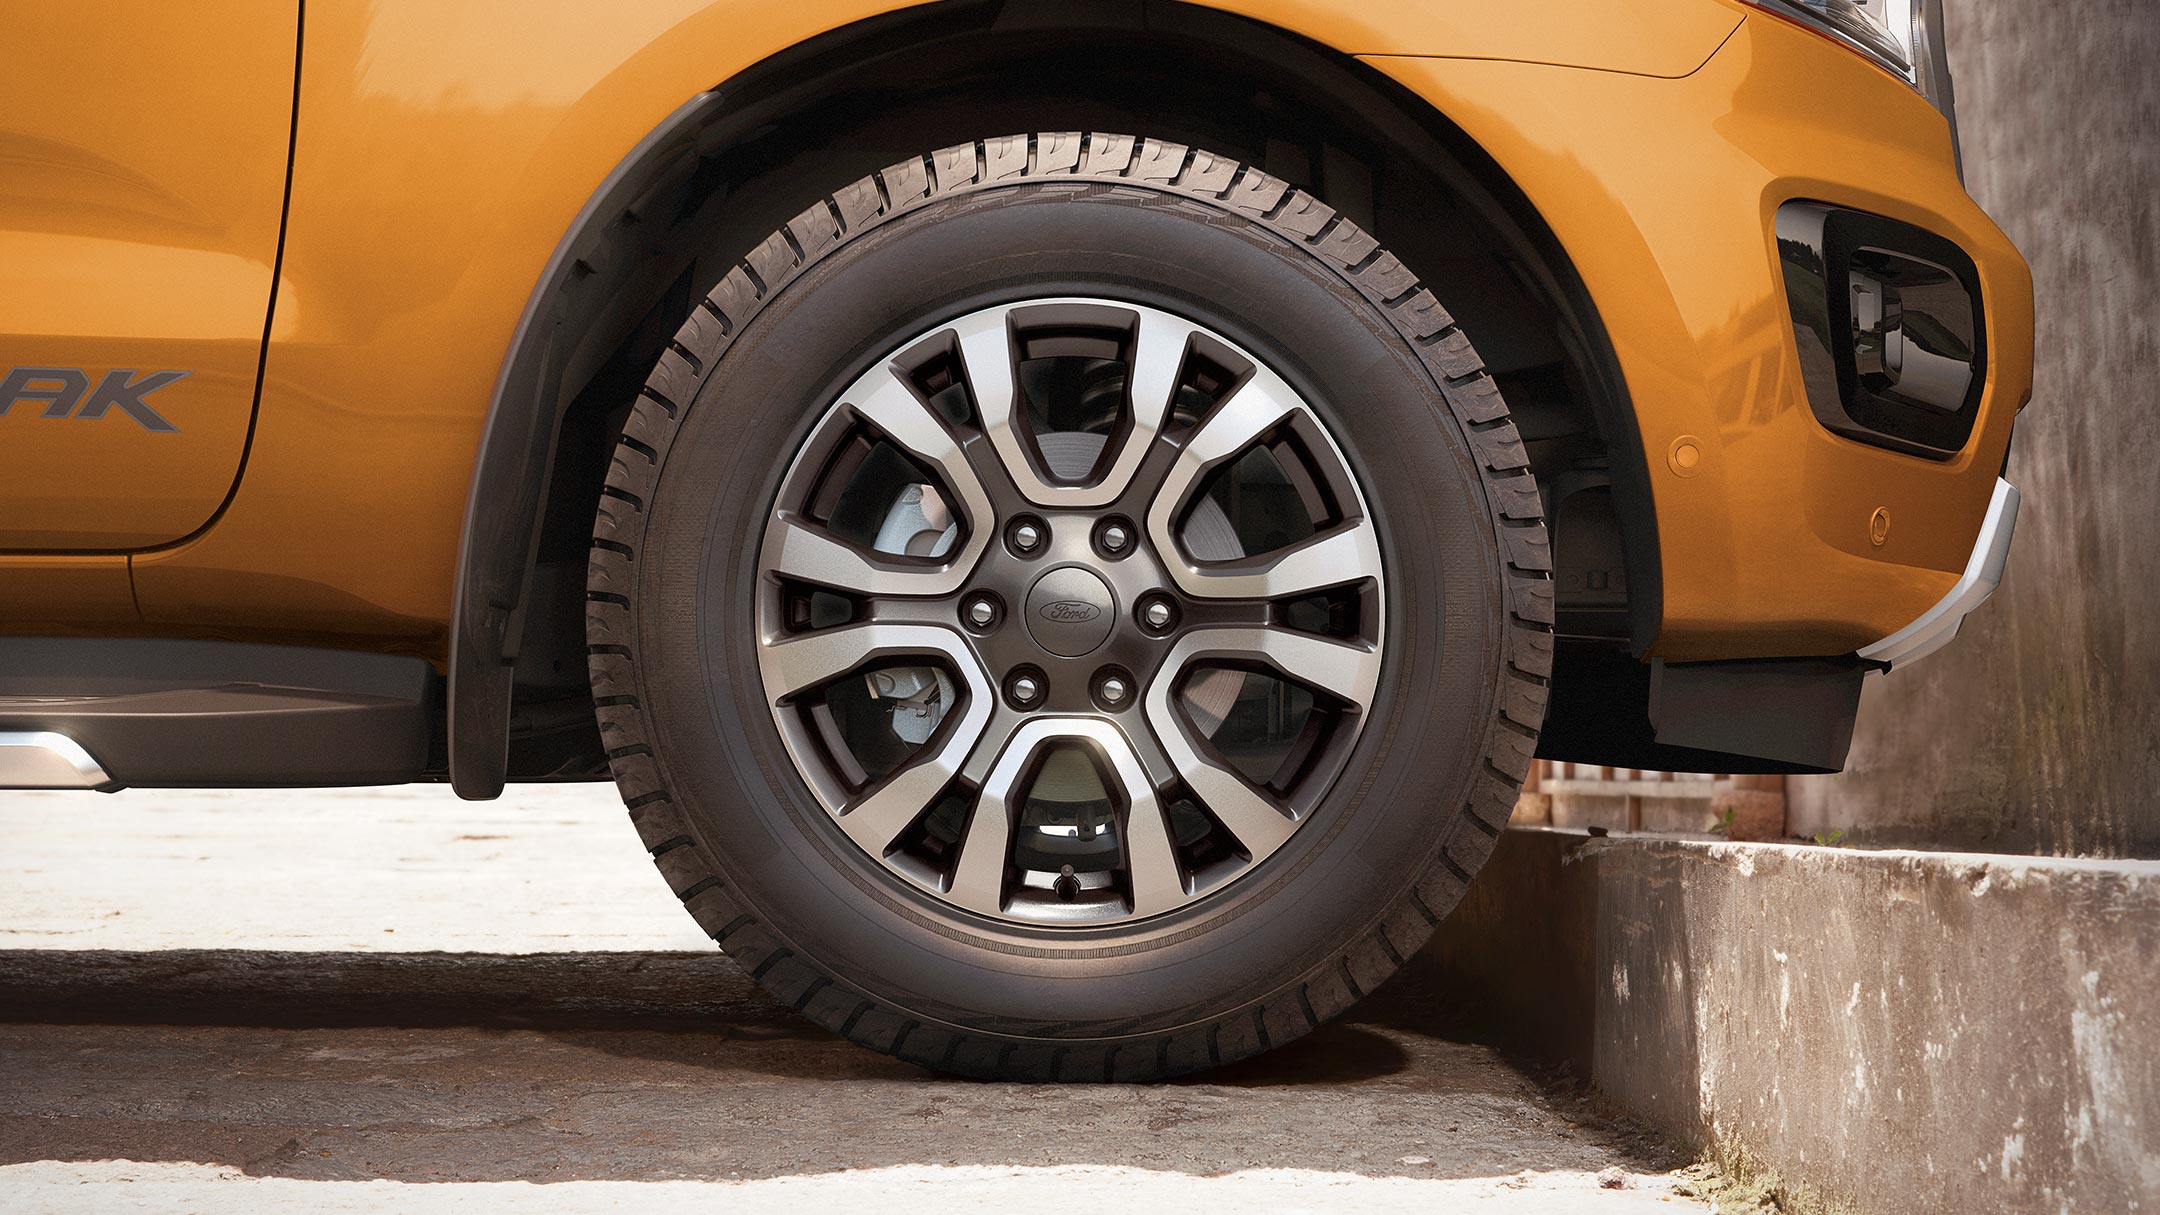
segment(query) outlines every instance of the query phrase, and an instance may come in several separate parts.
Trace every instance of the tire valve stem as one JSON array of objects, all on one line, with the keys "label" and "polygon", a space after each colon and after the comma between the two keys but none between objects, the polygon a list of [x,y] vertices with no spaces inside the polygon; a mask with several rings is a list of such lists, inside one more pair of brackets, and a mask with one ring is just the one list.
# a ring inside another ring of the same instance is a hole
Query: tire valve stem
[{"label": "tire valve stem", "polygon": [[1077,879],[1072,865],[1066,864],[1061,867],[1060,874],[1054,885],[1055,893],[1062,902],[1074,902],[1080,893],[1080,885]]}]

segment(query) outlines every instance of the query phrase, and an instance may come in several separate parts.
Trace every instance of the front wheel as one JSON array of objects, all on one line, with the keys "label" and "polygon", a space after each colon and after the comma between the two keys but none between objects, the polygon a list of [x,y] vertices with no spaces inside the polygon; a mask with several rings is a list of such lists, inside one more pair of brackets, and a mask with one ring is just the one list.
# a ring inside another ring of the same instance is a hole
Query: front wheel
[{"label": "front wheel", "polygon": [[1378,986],[1425,940],[1490,852],[1534,749],[1551,655],[1549,562],[1537,494],[1508,411],[1460,329],[1397,260],[1324,205],[1260,171],[1184,146],[1113,135],[1044,134],[983,141],[903,162],[817,201],[747,256],[690,315],[648,382],[617,448],[595,528],[588,615],[593,687],[615,776],[655,862],[701,925],[765,987],[822,1025],[874,1048],[947,1071],[1007,1079],[1156,1079],[1245,1057],[1300,1036]]}]

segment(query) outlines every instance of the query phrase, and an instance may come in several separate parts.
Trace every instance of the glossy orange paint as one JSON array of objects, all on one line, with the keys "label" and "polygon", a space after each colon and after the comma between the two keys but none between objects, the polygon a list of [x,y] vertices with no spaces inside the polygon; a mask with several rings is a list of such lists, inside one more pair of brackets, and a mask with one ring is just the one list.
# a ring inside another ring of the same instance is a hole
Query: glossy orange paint
[{"label": "glossy orange paint", "polygon": [[[2030,273],[2021,256],[1958,183],[1947,124],[1917,94],[1855,56],[1785,22],[1750,19],[1701,70],[1675,82],[1516,64],[1401,58],[1369,59],[1459,122],[1525,190],[1562,241],[1597,302],[1626,374],[1651,467],[1663,566],[1663,626],[1654,652],[1677,659],[1847,652],[1902,628],[1950,589],[1967,561],[2007,448],[2014,415],[2030,391],[2034,317]],[[1818,199],[1899,218],[1955,239],[1979,265],[1992,365],[1974,437],[1958,457],[1941,463],[1891,453],[1836,436],[1817,424],[1806,402],[1777,257],[1772,217],[1792,198]],[[1684,475],[1666,459],[1681,435],[1701,436],[1701,457]],[[1897,522],[1883,545],[1872,543],[1869,519],[1882,508]]]},{"label": "glossy orange paint", "polygon": [[1682,77],[1697,68],[1740,23],[1743,16],[1721,0],[1478,0],[1387,0],[1195,0],[1199,5],[1230,11],[1288,29],[1354,56],[1371,54],[1518,61],[1663,77]]},{"label": "glossy orange paint", "polygon": [[[1723,0],[1206,0],[1357,55],[1461,125],[1510,173],[1570,251],[1610,330],[1641,417],[1655,486],[1666,588],[1661,653],[1690,658],[1847,650],[1901,627],[1946,589],[1975,537],[2014,406],[2029,387],[2030,286],[2022,260],[1957,186],[1943,121],[1909,90],[1848,53]],[[292,197],[254,444],[231,504],[203,535],[130,558],[145,630],[327,642],[444,657],[459,531],[480,428],[510,335],[555,244],[611,167],[682,101],[813,35],[902,6],[886,0],[651,0],[607,6],[526,0],[313,0],[307,11]],[[1778,201],[1820,197],[1916,221],[1960,240],[1981,265],[1996,363],[1979,433],[1962,457],[1941,466],[1869,449],[1822,432],[1802,401],[1769,222]],[[1671,471],[1665,446],[1681,434],[1700,436],[1699,458],[1685,477]],[[1866,521],[1881,506],[1898,520],[1887,544],[1870,545]],[[0,577],[49,576],[0,556]]]},{"label": "glossy orange paint", "polygon": [[[281,216],[298,37],[296,9],[289,0],[222,0],[209,4],[139,6],[122,21],[95,5],[23,0],[0,7],[0,44],[9,54],[0,77],[0,372],[15,366],[82,370],[93,387],[118,368],[132,384],[162,369],[189,373],[143,397],[143,403],[175,429],[156,432],[111,407],[96,418],[78,401],[0,403],[0,550],[126,550],[175,541],[209,521],[239,472],[254,394]],[[50,377],[37,386],[52,392],[67,385]]]}]

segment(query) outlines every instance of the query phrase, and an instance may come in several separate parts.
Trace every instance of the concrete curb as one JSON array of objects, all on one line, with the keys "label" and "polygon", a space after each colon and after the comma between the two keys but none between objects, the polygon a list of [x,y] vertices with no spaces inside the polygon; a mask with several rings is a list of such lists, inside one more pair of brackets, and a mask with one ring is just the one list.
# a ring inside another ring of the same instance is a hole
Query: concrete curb
[{"label": "concrete curb", "polygon": [[1714,842],[1513,829],[1413,972],[1412,985],[1442,984],[1489,998],[1496,1020],[1527,1046],[1561,1057],[1634,1116],[1732,1158],[1742,1155],[1855,1212],[2120,1212],[2160,1210],[2160,864]]}]

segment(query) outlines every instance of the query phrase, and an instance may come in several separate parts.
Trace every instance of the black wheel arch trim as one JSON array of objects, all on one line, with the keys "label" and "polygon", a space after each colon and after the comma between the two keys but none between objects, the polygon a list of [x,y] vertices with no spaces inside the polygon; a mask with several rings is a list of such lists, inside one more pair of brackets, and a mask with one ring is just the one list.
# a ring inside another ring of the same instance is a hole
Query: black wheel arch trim
[{"label": "black wheel arch trim", "polygon": [[498,797],[507,781],[514,656],[536,558],[557,437],[571,398],[560,377],[567,357],[565,326],[572,315],[569,298],[592,274],[615,229],[633,215],[636,202],[682,158],[696,161],[696,136],[724,105],[720,92],[706,91],[686,101],[634,146],[587,201],[551,255],[513,334],[496,383],[480,441],[460,540],[448,664],[448,749],[453,789],[464,799]]}]

